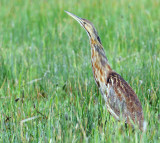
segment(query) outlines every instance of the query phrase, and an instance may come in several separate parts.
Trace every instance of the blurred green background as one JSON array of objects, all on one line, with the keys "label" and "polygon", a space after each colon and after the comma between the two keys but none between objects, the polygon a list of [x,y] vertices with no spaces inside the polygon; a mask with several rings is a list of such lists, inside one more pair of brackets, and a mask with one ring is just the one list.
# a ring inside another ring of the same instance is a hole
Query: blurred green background
[{"label": "blurred green background", "polygon": [[[0,0],[0,116],[0,142],[146,142],[160,142],[160,50],[160,0],[121,0],[117,1],[109,0],[87,0],[70,0],[66,1],[62,0]],[[68,11],[75,14],[80,17],[90,20],[96,28],[99,34],[107,56],[112,68],[121,75],[128,82],[138,95],[143,107],[145,119],[148,124],[145,134],[137,129],[133,131],[129,128],[125,129],[124,123],[117,122],[107,111],[104,103],[94,81],[91,65],[89,40],[85,32],[78,23],[66,14],[64,10]]]}]

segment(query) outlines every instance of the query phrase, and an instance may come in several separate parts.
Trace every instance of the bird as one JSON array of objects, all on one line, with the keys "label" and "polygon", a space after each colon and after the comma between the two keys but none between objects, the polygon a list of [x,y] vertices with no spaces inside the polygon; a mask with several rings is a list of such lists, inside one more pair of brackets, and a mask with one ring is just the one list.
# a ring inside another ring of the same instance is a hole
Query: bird
[{"label": "bird", "polygon": [[124,120],[123,121],[130,126],[134,127],[135,123],[141,131],[142,130],[143,130],[144,117],[141,103],[136,94],[129,84],[116,72],[112,69],[107,58],[99,36],[97,31],[93,25],[89,20],[82,18],[79,17],[67,11],[65,11],[67,14],[73,18],[84,28],[88,35],[90,43],[91,49],[91,62],[93,74],[96,83],[98,87],[105,102],[105,105],[110,114],[117,120],[120,121]]}]

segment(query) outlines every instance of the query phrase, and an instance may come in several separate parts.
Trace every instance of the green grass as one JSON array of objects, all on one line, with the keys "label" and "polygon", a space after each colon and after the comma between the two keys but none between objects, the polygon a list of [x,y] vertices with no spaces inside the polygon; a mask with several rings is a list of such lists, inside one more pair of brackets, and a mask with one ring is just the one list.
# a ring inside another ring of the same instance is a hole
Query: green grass
[{"label": "green grass", "polygon": [[[97,1],[87,0],[64,1],[46,0],[1,0],[0,3],[0,142],[88,142],[145,142],[160,142],[160,26],[160,4],[159,0],[118,0],[120,1],[104,0]],[[144,112],[145,119],[148,123],[147,130],[143,133],[136,129],[132,133],[131,129],[125,129],[124,124],[116,121],[107,111],[102,98],[95,84],[92,72],[90,60],[90,47],[87,35],[77,22],[67,15],[64,10],[71,12],[81,17],[88,19],[93,22],[98,31],[108,59],[113,69],[121,75],[130,84],[137,94],[142,104]],[[32,117],[38,117],[28,121],[24,120]]]}]

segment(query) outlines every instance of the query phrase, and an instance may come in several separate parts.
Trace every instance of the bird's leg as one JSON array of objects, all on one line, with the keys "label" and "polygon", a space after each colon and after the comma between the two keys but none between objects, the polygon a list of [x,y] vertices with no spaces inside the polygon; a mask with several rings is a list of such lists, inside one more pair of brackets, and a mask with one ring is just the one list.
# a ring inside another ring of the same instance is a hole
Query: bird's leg
[{"label": "bird's leg", "polygon": [[[106,118],[105,122],[105,126],[107,122],[108,122]],[[110,119],[110,113],[109,115],[109,121]]]}]

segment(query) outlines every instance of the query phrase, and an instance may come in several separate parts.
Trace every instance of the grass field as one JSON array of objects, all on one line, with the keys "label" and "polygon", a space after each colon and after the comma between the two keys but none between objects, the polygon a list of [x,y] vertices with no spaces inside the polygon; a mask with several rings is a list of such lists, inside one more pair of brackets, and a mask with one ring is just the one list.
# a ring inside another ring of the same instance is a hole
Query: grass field
[{"label": "grass field", "polygon": [[[60,0],[1,0],[0,3],[0,142],[99,142],[145,142],[160,142],[160,0],[121,0],[117,1],[109,0],[101,0],[97,1],[87,0],[64,1]],[[148,123],[147,130],[143,133],[136,129],[133,132],[130,128],[125,128],[124,123],[117,122],[107,111],[102,98],[95,83],[93,78],[90,60],[90,47],[88,37],[86,33],[77,22],[67,15],[64,10],[71,12],[81,17],[88,19],[93,22],[98,32],[105,50],[108,59],[113,69],[121,75],[128,82],[138,95],[143,107],[145,119]]]}]

